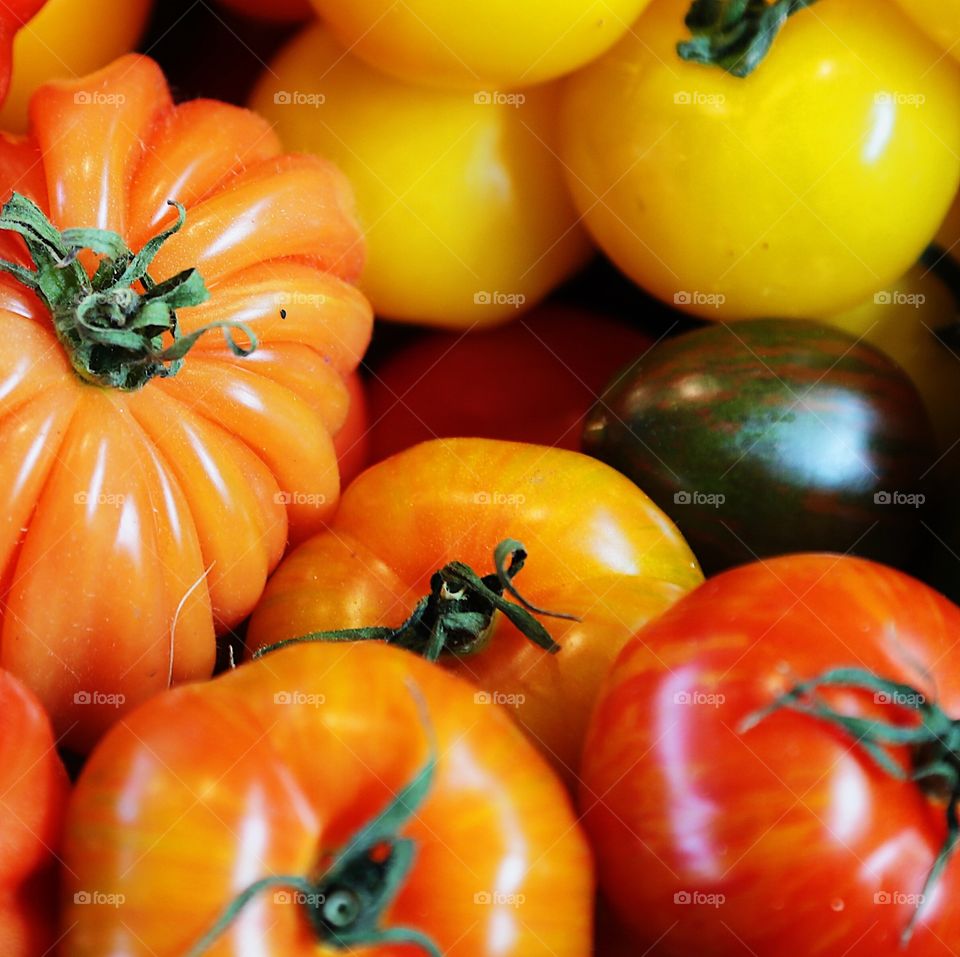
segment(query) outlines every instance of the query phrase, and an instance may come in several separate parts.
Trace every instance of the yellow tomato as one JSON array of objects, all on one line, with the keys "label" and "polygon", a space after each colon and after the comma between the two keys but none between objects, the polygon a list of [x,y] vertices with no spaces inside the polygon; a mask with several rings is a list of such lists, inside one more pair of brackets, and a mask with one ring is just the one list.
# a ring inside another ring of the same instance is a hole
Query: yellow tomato
[{"label": "yellow tomato", "polygon": [[122,54],[135,48],[145,27],[152,0],[47,0],[45,6],[15,37],[13,49],[13,74],[9,95],[0,112],[0,129],[23,132],[27,124],[27,105],[34,90],[48,80],[79,76],[101,68]]},{"label": "yellow tomato", "polygon": [[949,52],[956,58],[960,59],[960,0],[899,0],[900,4],[941,47]]},{"label": "yellow tomato", "polygon": [[650,0],[456,0],[349,0],[312,0],[315,7],[344,45],[371,65],[406,80],[451,88],[512,87],[532,85],[568,73],[602,54],[623,35]]},{"label": "yellow tomato", "polygon": [[350,179],[367,239],[368,261],[362,284],[380,316],[450,327],[505,322],[533,304],[585,260],[590,245],[580,227],[551,146],[557,91],[549,86],[501,97],[435,90],[402,83],[377,72],[346,53],[323,27],[316,23],[300,34],[265,72],[252,98],[252,107],[273,121],[288,150],[317,152],[334,160]]},{"label": "yellow tomato", "polygon": [[953,293],[941,279],[923,265],[916,265],[900,280],[888,288],[878,291],[860,306],[824,321],[866,340],[889,355],[908,373],[923,398],[943,449],[948,449],[960,439],[960,404],[957,400],[957,382],[960,371],[960,356],[955,345],[944,344],[936,335],[956,323],[957,302]]},{"label": "yellow tomato", "polygon": [[679,59],[674,46],[688,34],[683,22],[690,0],[655,0],[625,38],[603,58],[567,80],[562,113],[562,150],[573,195],[593,236],[623,271],[653,294],[703,318],[818,317],[851,307],[904,274],[933,236],[956,191],[960,174],[960,71],[888,0],[831,0],[800,11],[789,20],[756,72],[745,79]]}]

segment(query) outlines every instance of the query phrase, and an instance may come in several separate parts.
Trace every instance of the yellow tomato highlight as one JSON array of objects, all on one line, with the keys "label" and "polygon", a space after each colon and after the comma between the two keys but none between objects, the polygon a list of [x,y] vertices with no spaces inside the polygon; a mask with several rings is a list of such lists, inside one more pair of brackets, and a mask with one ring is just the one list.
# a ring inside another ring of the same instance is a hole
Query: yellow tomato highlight
[{"label": "yellow tomato highlight", "polygon": [[368,244],[368,263],[361,283],[380,316],[453,328],[506,322],[543,297],[585,260],[590,248],[570,200],[552,148],[558,91],[549,86],[507,95],[439,91],[395,81],[348,55],[320,24],[308,27],[279,55],[254,92],[251,106],[272,121],[288,150],[315,152],[335,161],[351,181]]},{"label": "yellow tomato highlight", "polygon": [[8,96],[0,111],[0,129],[16,132],[25,131],[27,124],[27,106],[32,93],[42,84],[52,79],[69,78],[95,71],[135,48],[145,27],[151,6],[150,0],[48,0],[37,16],[27,23],[14,39],[12,80]]},{"label": "yellow tomato highlight", "polygon": [[960,71],[892,3],[873,0],[829,0],[796,13],[785,25],[762,65],[747,79],[679,59],[674,45],[688,34],[683,22],[690,0],[655,0],[627,35],[610,53],[566,81],[562,117],[562,154],[575,200],[596,240],[625,273],[653,294],[703,318],[818,317],[851,307],[900,277],[918,257],[940,224],[960,181]]},{"label": "yellow tomato highlight", "polygon": [[340,40],[354,54],[380,70],[410,81],[451,88],[474,89],[490,85],[502,88],[533,85],[576,69],[608,50],[628,29],[650,0],[428,0],[313,0],[314,6]]}]

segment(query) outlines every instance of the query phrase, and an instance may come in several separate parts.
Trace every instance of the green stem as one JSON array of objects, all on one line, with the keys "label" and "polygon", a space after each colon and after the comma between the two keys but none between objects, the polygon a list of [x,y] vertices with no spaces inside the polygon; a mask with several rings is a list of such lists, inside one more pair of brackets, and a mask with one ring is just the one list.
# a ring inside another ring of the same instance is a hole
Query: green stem
[{"label": "green stem", "polygon": [[[50,311],[53,327],[77,374],[91,384],[130,391],[140,388],[153,378],[174,376],[182,365],[184,357],[202,335],[214,328],[223,328],[228,346],[235,355],[247,356],[257,347],[256,339],[247,324],[220,320],[183,337],[180,333],[176,310],[202,304],[210,295],[198,270],[190,268],[157,284],[147,272],[162,245],[182,228],[187,214],[181,203],[168,202],[179,211],[176,223],[147,242],[137,255],[132,253],[119,235],[108,230],[80,228],[58,231],[35,203],[15,191],[0,212],[0,229],[22,236],[35,267],[34,271],[1,259],[0,267],[34,292]],[[78,256],[85,248],[101,258],[92,279]],[[232,335],[234,330],[241,329],[251,345],[242,348]]]},{"label": "green stem", "polygon": [[[462,562],[450,562],[431,577],[431,594],[420,599],[409,618],[397,628],[375,626],[362,628],[322,631],[280,641],[258,649],[251,657],[258,658],[287,646],[317,641],[362,641],[377,640],[397,645],[420,655],[430,661],[436,661],[444,652],[463,657],[481,650],[489,637],[495,615],[499,611],[528,639],[552,655],[561,649],[534,615],[577,621],[576,616],[542,609],[528,602],[517,590],[512,580],[524,566],[527,556],[524,546],[516,540],[506,539],[498,544],[494,552],[494,573],[481,578]],[[506,591],[517,601],[512,602],[503,596]]]},{"label": "green stem", "polygon": [[416,852],[415,841],[399,836],[422,806],[430,791],[436,774],[437,746],[426,705],[418,688],[409,687],[428,738],[428,759],[412,780],[399,791],[388,805],[353,836],[332,858],[317,878],[294,875],[270,876],[257,880],[234,897],[214,924],[187,953],[186,957],[202,957],[229,928],[251,900],[270,887],[291,887],[303,896],[298,902],[320,942],[333,948],[347,950],[396,943],[413,944],[431,957],[442,957],[440,950],[428,935],[419,930],[402,926],[381,927],[384,914],[403,885],[412,867]]},{"label": "green stem", "polygon": [[[741,731],[749,730],[780,709],[787,708],[829,723],[845,731],[884,772],[899,780],[916,782],[928,791],[946,799],[947,835],[924,882],[913,916],[901,935],[902,945],[910,940],[928,897],[960,842],[960,723],[911,686],[885,679],[869,671],[856,668],[839,668],[829,670],[815,679],[800,683],[742,722]],[[871,692],[875,699],[916,716],[917,721],[904,725],[843,713],[828,705],[818,693],[826,687]],[[912,760],[911,770],[907,773],[888,751],[892,747],[909,747]]]},{"label": "green stem", "polygon": [[682,59],[720,68],[739,78],[747,77],[758,67],[768,53],[777,35],[789,17],[799,11],[812,5],[815,0],[694,0],[684,22],[692,34],[692,39],[678,43],[677,52]]}]

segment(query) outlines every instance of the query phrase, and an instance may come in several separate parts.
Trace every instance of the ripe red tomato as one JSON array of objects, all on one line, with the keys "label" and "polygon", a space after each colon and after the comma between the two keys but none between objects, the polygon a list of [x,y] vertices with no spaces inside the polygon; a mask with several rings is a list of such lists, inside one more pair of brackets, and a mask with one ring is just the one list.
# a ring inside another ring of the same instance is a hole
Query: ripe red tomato
[{"label": "ripe red tomato", "polygon": [[0,907],[0,952],[6,957],[38,957],[51,953],[56,936],[54,872],[68,787],[66,774],[57,754],[49,719],[34,696],[9,673],[0,671],[0,713],[4,719],[0,731]]},{"label": "ripe red tomato", "polygon": [[[543,619],[561,650],[552,655],[523,635],[506,615],[480,602],[475,622],[451,624],[441,663],[478,685],[485,702],[503,702],[553,763],[571,779],[575,773],[588,717],[603,678],[621,646],[637,628],[702,580],[695,559],[672,523],[635,485],[611,468],[576,452],[482,439],[451,439],[422,443],[370,468],[349,486],[330,528],[295,550],[278,568],[251,620],[246,638],[251,651],[317,631],[374,626],[400,627],[423,596],[436,595],[430,609],[458,610],[460,601],[438,602],[456,590],[432,577],[451,562],[463,562],[481,576],[492,572],[494,547],[508,538],[524,543],[530,555],[515,585],[534,605],[578,616],[580,621]],[[425,628],[416,628],[408,644],[426,652]],[[468,588],[464,602],[472,602],[476,590]]]},{"label": "ripe red tomato", "polygon": [[465,335],[448,333],[427,334],[395,352],[376,368],[370,386],[373,457],[378,460],[421,441],[437,437],[470,436],[528,442],[579,450],[583,418],[614,372],[649,349],[653,340],[641,330],[610,318],[562,306],[546,306],[506,326]]},{"label": "ripe red tomato", "polygon": [[[364,245],[352,216],[349,186],[334,166],[317,157],[283,155],[266,122],[245,110],[206,100],[174,106],[159,67],[145,57],[130,56],[95,75],[42,87],[33,100],[31,134],[24,140],[0,140],[0,192],[27,196],[6,211],[0,256],[28,266],[22,240],[10,230],[19,215],[49,216],[57,228],[89,228],[67,236],[71,245],[122,241],[135,251],[179,217],[166,203],[171,196],[187,206],[185,227],[163,245],[149,269],[154,280],[170,280],[177,296],[179,347],[207,325],[242,322],[260,341],[254,354],[238,358],[217,330],[202,336],[182,362],[157,357],[172,340],[161,322],[135,335],[136,321],[170,322],[169,311],[150,293],[86,291],[95,257],[85,250],[72,266],[52,270],[60,294],[85,306],[53,309],[17,280],[32,282],[29,272],[0,282],[0,334],[9,345],[0,358],[0,586],[3,601],[0,660],[38,693],[73,748],[86,748],[122,711],[172,683],[210,676],[216,635],[248,615],[288,541],[313,534],[337,504],[339,480],[332,438],[348,414],[344,377],[355,368],[371,334],[370,306],[352,284],[362,265]],[[34,241],[37,257],[70,259],[65,242],[47,225],[54,253]],[[90,236],[89,227],[116,233]]]},{"label": "ripe red tomato", "polygon": [[[295,647],[205,682],[159,695],[115,726],[96,750],[79,779],[68,813],[63,957],[177,957],[273,954],[289,957],[341,953],[333,938],[370,957],[418,957],[428,950],[376,937],[374,928],[410,929],[433,940],[440,953],[468,957],[583,957],[589,949],[593,885],[590,853],[561,785],[502,710],[477,704],[474,688],[407,653],[378,644],[348,648],[320,645]],[[260,888],[208,951],[197,946],[238,895]],[[90,888],[120,906],[81,907],[74,896]]]},{"label": "ripe red tomato", "polygon": [[[938,756],[937,743],[884,749],[891,770],[883,768],[848,731],[812,710],[817,704],[892,727],[894,735],[938,719],[932,708],[960,716],[960,674],[952,664],[960,628],[960,610],[931,589],[899,572],[864,560],[827,555],[797,555],[742,567],[710,580],[638,633],[622,652],[595,713],[584,753],[580,799],[605,891],[635,937],[637,953],[688,957],[709,940],[711,957],[782,957],[785,953],[826,957],[947,957],[960,932],[960,912],[953,905],[960,883],[960,861],[952,856],[931,888],[924,887],[948,834],[943,787],[957,791],[955,772],[918,781],[898,780]],[[798,685],[838,668],[864,669],[899,685],[864,691],[846,680],[759,717]],[[955,753],[943,754],[945,765],[956,761]],[[915,919],[908,947],[901,944]]]}]

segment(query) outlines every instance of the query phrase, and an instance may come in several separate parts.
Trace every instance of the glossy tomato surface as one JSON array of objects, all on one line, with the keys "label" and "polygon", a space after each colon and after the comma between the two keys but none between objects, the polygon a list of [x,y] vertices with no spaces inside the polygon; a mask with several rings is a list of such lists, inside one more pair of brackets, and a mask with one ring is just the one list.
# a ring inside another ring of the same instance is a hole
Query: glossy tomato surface
[{"label": "glossy tomato surface", "polygon": [[583,310],[548,304],[503,328],[467,334],[439,333],[424,336],[390,354],[375,370],[370,382],[371,428],[374,457],[378,460],[426,439],[465,436],[504,439],[579,450],[584,416],[615,371],[650,348],[654,340],[645,332],[627,323]]},{"label": "glossy tomato surface", "polygon": [[408,0],[401,4],[383,0],[313,0],[314,6],[343,44],[373,67],[411,82],[473,90],[487,85],[499,89],[531,86],[575,69],[602,53],[627,31],[649,0],[526,0],[522,4],[503,0],[464,0],[456,4],[440,0]]},{"label": "glossy tomato surface", "polygon": [[4,719],[0,731],[0,916],[0,951],[7,957],[39,957],[51,953],[56,937],[56,888],[54,876],[57,863],[68,785],[66,774],[58,756],[50,722],[39,702],[20,682],[7,672],[0,670],[0,713]]},{"label": "glossy tomato surface", "polygon": [[791,320],[754,320],[731,326],[715,324],[662,341],[617,376],[587,417],[583,449],[630,476],[680,527],[709,574],[754,559],[803,550],[850,552],[907,567],[936,504],[932,476],[940,455],[924,404],[909,378],[894,361],[864,340],[821,323]]},{"label": "glossy tomato surface", "polygon": [[[145,28],[152,6],[152,0],[46,0],[41,11],[17,34],[13,44],[13,75],[8,96],[0,111],[0,129],[21,132],[27,128],[30,97],[42,84],[54,79],[78,77],[96,70],[135,48]],[[33,1],[33,8],[41,5]]]},{"label": "glossy tomato surface", "polygon": [[[606,893],[633,932],[636,953],[688,957],[709,940],[712,957],[778,957],[786,953],[883,957],[949,955],[960,926],[955,900],[959,870],[953,857],[926,899],[908,943],[902,943],[932,865],[946,837],[945,805],[940,798],[883,770],[846,732],[810,714],[782,708],[757,723],[744,722],[798,684],[838,667],[860,668],[906,685],[953,716],[960,714],[960,683],[952,663],[960,630],[960,609],[911,577],[865,560],[826,555],[798,555],[746,566],[713,578],[637,634],[618,659],[595,715],[584,753],[580,799]],[[909,727],[917,716],[896,695],[841,688],[820,690],[819,698],[845,713]],[[911,754],[892,747],[891,760],[909,769]]]},{"label": "glossy tomato surface", "polygon": [[251,650],[320,630],[401,624],[430,589],[430,577],[449,561],[466,562],[479,576],[493,572],[493,549],[510,537],[523,543],[530,557],[515,583],[526,599],[541,607],[578,616],[581,621],[542,620],[562,649],[552,656],[522,635],[502,614],[496,615],[486,644],[472,655],[440,658],[450,669],[474,682],[490,701],[504,700],[535,742],[570,779],[575,773],[587,718],[601,682],[616,653],[636,628],[702,580],[695,558],[671,522],[639,489],[612,469],[577,452],[476,438],[425,442],[368,469],[347,490],[331,527],[293,552],[277,570],[251,620],[246,640]]},{"label": "glossy tomato surface", "polygon": [[960,58],[960,2],[956,0],[898,0],[901,6],[940,47],[955,58]]},{"label": "glossy tomato surface", "polygon": [[[72,747],[85,748],[122,710],[177,681],[210,676],[215,656],[214,634],[248,615],[289,538],[301,539],[316,531],[337,503],[339,480],[332,438],[347,416],[348,394],[343,378],[356,366],[371,333],[370,306],[352,284],[362,265],[363,245],[350,209],[350,189],[337,169],[318,157],[284,155],[265,122],[247,111],[205,100],[173,106],[164,78],[152,60],[134,55],[90,77],[43,87],[33,99],[30,137],[0,142],[0,182],[34,199],[59,227],[112,228],[135,250],[170,221],[169,196],[186,205],[187,225],[161,249],[150,271],[159,280],[196,266],[212,292],[207,303],[179,312],[181,332],[189,333],[211,322],[243,320],[259,338],[259,348],[245,360],[235,357],[218,331],[204,335],[176,374],[129,392],[90,384],[77,376],[52,329],[50,311],[11,278],[0,283],[0,331],[13,346],[0,357],[0,506],[0,590],[4,595],[0,660],[38,693]],[[20,240],[5,232],[0,242],[4,257],[24,261]]]},{"label": "glossy tomato surface", "polygon": [[329,155],[346,172],[356,193],[359,217],[367,239],[369,256],[362,284],[380,317],[459,330],[508,322],[530,307],[579,266],[589,254],[589,243],[577,221],[554,150],[558,90],[552,86],[495,96],[488,91],[441,92],[390,79],[349,54],[321,24],[306,27],[265,70],[250,104],[270,120],[288,149]]},{"label": "glossy tomato surface", "polygon": [[[232,899],[260,878],[278,875],[317,877],[329,855],[339,850],[415,779],[433,751],[437,767],[427,794],[398,835],[413,842],[413,864],[383,916],[384,927],[412,927],[432,938],[441,953],[474,957],[582,957],[589,949],[593,887],[590,854],[560,783],[502,710],[475,701],[475,688],[403,651],[378,644],[347,648],[316,645],[287,649],[206,683],[185,687],[157,697],[115,727],[84,768],[70,807],[66,841],[65,957],[182,957],[216,921]],[[288,957],[340,953],[311,930],[304,899],[281,884],[254,897],[208,954],[215,955],[282,954]],[[120,907],[84,907],[73,902],[79,887],[124,896]],[[417,947],[386,943],[361,950],[372,957],[422,953]]]},{"label": "glossy tomato surface", "polygon": [[760,67],[746,79],[679,59],[675,46],[689,34],[684,25],[688,0],[654,0],[624,39],[607,54],[565,82],[561,154],[577,207],[598,244],[629,277],[663,300],[705,319],[818,317],[853,306],[907,271],[933,236],[954,195],[960,175],[960,74],[955,63],[916,29],[895,3],[870,0],[832,0],[802,9],[789,19]]}]

